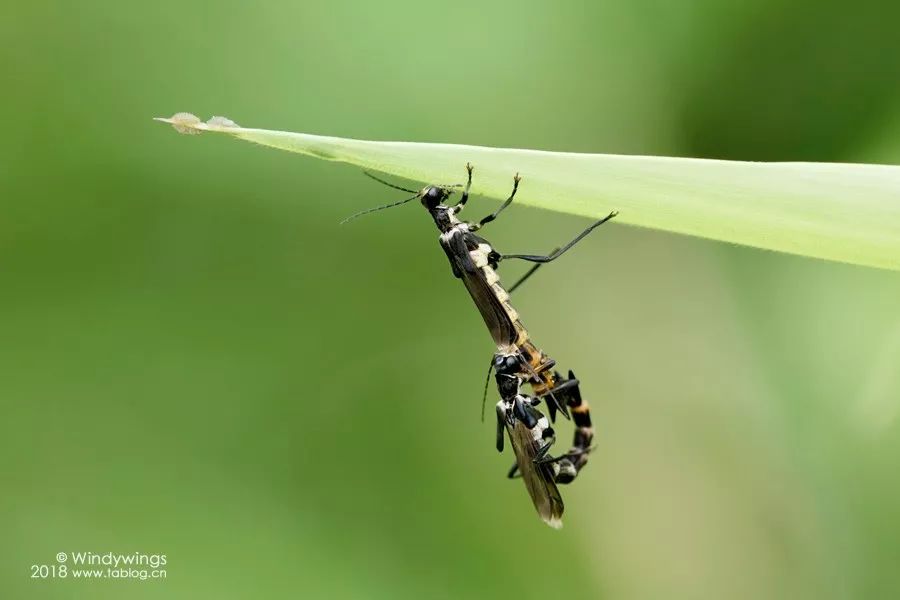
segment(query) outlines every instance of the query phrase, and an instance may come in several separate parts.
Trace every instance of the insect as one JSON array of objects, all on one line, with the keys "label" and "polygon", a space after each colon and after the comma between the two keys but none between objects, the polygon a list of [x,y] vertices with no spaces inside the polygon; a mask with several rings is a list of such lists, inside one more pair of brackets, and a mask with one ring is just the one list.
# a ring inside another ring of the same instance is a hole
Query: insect
[{"label": "insect", "polygon": [[496,379],[501,398],[496,406],[497,416],[497,430],[496,445],[499,452],[504,450],[504,431],[507,435],[517,460],[509,474],[512,479],[518,471],[541,519],[553,528],[561,528],[564,503],[557,486],[551,463],[543,461],[555,439],[553,430],[547,418],[535,408],[539,400],[524,396],[520,392],[521,380],[514,375],[497,372]]},{"label": "insect", "polygon": [[[497,450],[502,453],[505,428],[517,460],[507,475],[510,479],[521,475],[534,506],[542,520],[554,528],[561,528],[564,504],[556,483],[565,484],[573,481],[587,461],[593,434],[588,406],[581,399],[577,384],[574,387],[572,411],[575,428],[572,448],[564,454],[555,458],[549,455],[549,450],[555,442],[555,434],[548,419],[536,409],[541,399],[522,395],[520,391],[522,382],[518,374],[515,356],[498,354],[494,360],[497,385],[501,398],[496,407],[497,415]],[[570,370],[569,381],[578,381]]]}]

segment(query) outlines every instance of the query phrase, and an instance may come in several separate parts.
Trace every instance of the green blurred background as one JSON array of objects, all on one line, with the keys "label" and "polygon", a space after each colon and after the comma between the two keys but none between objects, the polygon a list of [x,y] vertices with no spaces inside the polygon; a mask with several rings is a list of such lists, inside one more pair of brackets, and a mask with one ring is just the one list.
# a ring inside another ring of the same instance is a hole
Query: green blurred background
[{"label": "green blurred background", "polygon": [[[603,228],[517,293],[516,303],[538,343],[579,376],[594,410],[598,449],[577,483],[565,489],[566,527],[557,533],[538,521],[521,484],[504,478],[512,457],[493,450],[494,424],[477,416],[491,342],[462,286],[452,278],[427,215],[412,205],[338,227],[349,213],[399,198],[351,168],[212,136],[183,137],[149,119],[179,111],[228,116],[243,125],[354,137],[582,151],[768,160],[900,162],[900,9],[897,4],[819,0],[538,2],[259,2],[233,6],[165,1],[140,4],[107,1],[11,3],[0,9],[3,79],[0,161],[0,468],[0,598],[886,598],[900,595],[900,324],[898,275],[614,225]],[[166,553],[167,581],[33,580],[30,564],[53,564],[59,552]],[[583,228],[584,220],[519,207],[485,231],[501,251],[545,252]],[[469,211],[478,218],[497,204],[475,198]],[[512,264],[503,269],[507,282],[522,269]],[[563,422],[561,447],[572,433]]]}]

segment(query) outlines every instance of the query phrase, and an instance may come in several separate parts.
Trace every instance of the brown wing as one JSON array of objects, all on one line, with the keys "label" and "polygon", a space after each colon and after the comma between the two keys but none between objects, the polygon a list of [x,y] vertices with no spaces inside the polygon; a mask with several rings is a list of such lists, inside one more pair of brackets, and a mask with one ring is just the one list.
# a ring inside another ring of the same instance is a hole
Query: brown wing
[{"label": "brown wing", "polygon": [[518,334],[510,316],[479,269],[474,273],[463,272],[462,280],[482,316],[484,321],[488,328],[495,343],[499,346],[513,345],[518,340]]},{"label": "brown wing", "polygon": [[516,456],[518,467],[527,490],[538,513],[542,520],[552,527],[561,529],[564,504],[561,495],[551,473],[546,465],[537,464],[533,461],[537,455],[537,445],[532,436],[531,432],[521,421],[515,420],[513,424],[507,423],[507,431]]},{"label": "brown wing", "polygon": [[513,321],[489,284],[482,270],[475,265],[469,253],[470,249],[465,234],[452,235],[449,239],[441,238],[441,245],[448,257],[455,275],[461,278],[487,326],[495,343],[499,345],[510,345],[516,343],[518,336]]}]

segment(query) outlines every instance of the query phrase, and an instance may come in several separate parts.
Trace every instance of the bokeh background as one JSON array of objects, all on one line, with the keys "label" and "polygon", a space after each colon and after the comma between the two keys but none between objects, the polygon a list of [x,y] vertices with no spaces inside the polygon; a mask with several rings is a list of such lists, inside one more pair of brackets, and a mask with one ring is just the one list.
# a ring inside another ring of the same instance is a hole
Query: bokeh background
[{"label": "bokeh background", "polygon": [[[517,293],[516,303],[536,340],[579,378],[594,409],[598,447],[581,479],[566,489],[566,527],[555,532],[538,521],[520,483],[504,479],[512,457],[493,450],[494,423],[479,421],[482,384],[492,343],[461,285],[452,278],[427,215],[412,205],[338,227],[341,217],[398,197],[347,167],[212,136],[183,137],[149,119],[182,111],[226,115],[242,125],[362,138],[449,142],[558,150],[773,160],[900,162],[900,4],[811,0],[537,2],[392,2],[128,3],[94,0],[88,2],[10,3],[0,9],[3,75],[0,198],[0,598],[889,598],[900,594],[900,275],[613,225],[603,228]],[[166,553],[166,581],[33,580],[29,565],[54,563],[59,552]],[[485,232],[501,250],[545,251],[582,229],[584,220],[515,206]],[[475,198],[468,209],[477,218],[496,204]],[[561,424],[562,447],[572,432]]]}]

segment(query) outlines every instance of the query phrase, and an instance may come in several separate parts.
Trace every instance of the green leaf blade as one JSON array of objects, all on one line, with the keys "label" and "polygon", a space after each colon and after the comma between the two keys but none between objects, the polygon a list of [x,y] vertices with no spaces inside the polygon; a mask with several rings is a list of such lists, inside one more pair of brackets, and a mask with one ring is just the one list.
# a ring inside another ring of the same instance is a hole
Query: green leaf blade
[{"label": "green leaf blade", "polygon": [[427,183],[458,183],[465,177],[464,165],[469,161],[477,168],[473,193],[504,200],[510,192],[513,174],[520,173],[524,179],[515,203],[599,219],[613,210],[620,211],[616,222],[823,259],[900,271],[900,166],[839,163],[771,163],[664,157],[568,153],[444,144],[368,141],[222,125],[220,121],[180,120],[158,119],[184,129],[225,133],[247,141]]}]

